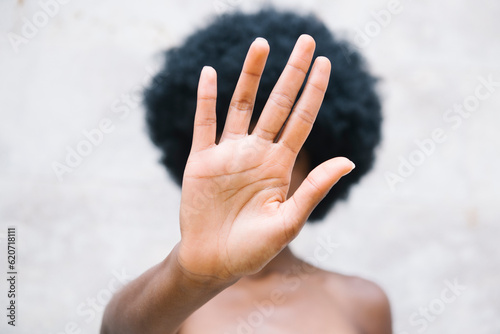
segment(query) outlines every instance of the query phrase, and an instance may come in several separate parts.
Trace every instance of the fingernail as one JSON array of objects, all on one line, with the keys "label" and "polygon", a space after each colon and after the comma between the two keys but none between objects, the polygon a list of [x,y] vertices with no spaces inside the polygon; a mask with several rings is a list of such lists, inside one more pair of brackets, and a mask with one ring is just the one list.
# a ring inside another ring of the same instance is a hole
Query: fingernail
[{"label": "fingernail", "polygon": [[344,171],[346,172],[342,175],[344,176],[352,172],[352,171],[355,167],[355,164],[351,161],[349,160],[351,163],[352,164],[352,168],[350,170]]},{"label": "fingernail", "polygon": [[254,40],[257,41],[262,41],[267,42],[267,40],[261,37],[258,37]]}]

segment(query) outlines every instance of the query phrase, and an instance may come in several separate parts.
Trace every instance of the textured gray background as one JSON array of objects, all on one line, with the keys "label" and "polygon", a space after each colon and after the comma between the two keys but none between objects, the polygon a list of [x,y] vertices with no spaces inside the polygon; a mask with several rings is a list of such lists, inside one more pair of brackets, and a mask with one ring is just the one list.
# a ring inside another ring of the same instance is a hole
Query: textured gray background
[{"label": "textured gray background", "polygon": [[[157,162],[159,156],[145,134],[142,106],[133,104],[134,94],[147,82],[159,61],[159,51],[181,42],[184,36],[220,12],[237,7],[252,11],[258,2],[247,0],[194,1],[152,0],[135,1],[103,0],[70,0],[32,37],[15,52],[6,33],[21,34],[25,18],[31,20],[42,10],[38,1],[0,1],[0,9],[0,269],[0,303],[6,304],[5,259],[6,225],[17,225],[19,237],[18,328],[7,327],[4,311],[0,315],[0,333],[96,333],[99,326],[103,303],[107,298],[117,270],[134,277],[164,258],[179,238],[177,216],[180,194]],[[402,11],[365,46],[357,43],[368,59],[374,72],[383,79],[379,87],[384,101],[384,138],[374,170],[352,191],[349,201],[339,204],[322,225],[307,227],[291,246],[302,257],[312,257],[320,236],[327,236],[339,244],[335,252],[320,264],[323,268],[373,279],[385,288],[392,302],[395,333],[500,333],[500,250],[498,246],[500,183],[497,173],[499,161],[500,87],[455,128],[442,118],[448,110],[473,94],[480,83],[479,76],[500,81],[500,3],[496,0],[401,0]],[[389,0],[317,1],[273,1],[283,7],[314,12],[345,38],[355,39],[357,30],[374,24],[372,12],[387,8]],[[64,162],[67,152],[86,139],[81,132],[95,128],[103,118],[110,118],[113,128],[73,172],[58,180],[52,168],[53,161]],[[391,191],[384,174],[397,170],[400,157],[408,158],[417,148],[415,140],[427,139],[435,128],[442,128],[446,137],[414,172]],[[467,287],[455,300],[426,321],[418,314],[420,308],[436,306],[448,279]],[[126,114],[113,112],[113,105]],[[412,316],[421,323],[411,323]]]}]

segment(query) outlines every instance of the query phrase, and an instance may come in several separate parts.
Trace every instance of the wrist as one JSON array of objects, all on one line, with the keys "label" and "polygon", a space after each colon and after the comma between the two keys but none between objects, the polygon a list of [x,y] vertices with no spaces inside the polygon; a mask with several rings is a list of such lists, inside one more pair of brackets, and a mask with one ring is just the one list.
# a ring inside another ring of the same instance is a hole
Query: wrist
[{"label": "wrist", "polygon": [[231,277],[223,278],[215,275],[207,274],[202,274],[188,268],[184,263],[185,262],[180,254],[181,246],[179,242],[173,249],[168,257],[164,261],[163,265],[168,271],[172,275],[184,283],[189,289],[202,289],[205,291],[213,291],[219,292],[230,286],[236,282],[238,278]]}]

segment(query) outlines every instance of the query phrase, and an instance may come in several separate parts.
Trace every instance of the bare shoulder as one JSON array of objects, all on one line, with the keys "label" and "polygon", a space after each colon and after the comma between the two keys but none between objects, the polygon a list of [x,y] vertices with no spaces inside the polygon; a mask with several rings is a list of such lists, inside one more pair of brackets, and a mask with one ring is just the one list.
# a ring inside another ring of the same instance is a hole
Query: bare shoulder
[{"label": "bare shoulder", "polygon": [[358,277],[339,274],[323,271],[325,288],[330,292],[332,296],[343,308],[354,323],[358,325],[363,333],[372,334],[392,334],[392,325],[390,305],[387,295],[379,285],[371,281]]}]

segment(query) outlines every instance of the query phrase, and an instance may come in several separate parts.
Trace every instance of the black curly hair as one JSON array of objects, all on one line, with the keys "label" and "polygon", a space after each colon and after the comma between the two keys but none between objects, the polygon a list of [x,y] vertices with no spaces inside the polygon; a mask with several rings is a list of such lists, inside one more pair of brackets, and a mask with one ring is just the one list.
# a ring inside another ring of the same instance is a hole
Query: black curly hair
[{"label": "black curly hair", "polygon": [[190,35],[181,46],[166,51],[164,67],[156,76],[145,92],[146,117],[151,139],[162,151],[162,162],[178,184],[182,185],[182,177],[191,146],[198,80],[202,66],[209,65],[215,68],[218,75],[217,128],[222,131],[230,101],[249,47],[256,37],[265,37],[269,43],[271,51],[260,83],[252,119],[256,122],[276,82],[282,71],[298,37],[302,34],[310,34],[316,41],[315,57],[319,55],[328,57],[332,63],[332,72],[324,100],[310,135],[304,145],[311,168],[335,156],[345,156],[356,164],[355,170],[341,179],[311,214],[309,221],[322,219],[337,199],[346,197],[351,186],[359,180],[372,166],[375,155],[375,148],[381,139],[381,105],[375,89],[376,79],[368,73],[365,62],[349,43],[338,39],[313,15],[302,16],[292,12],[283,12],[270,8],[251,14],[237,12],[219,16],[209,26]]}]

